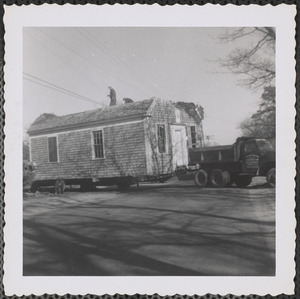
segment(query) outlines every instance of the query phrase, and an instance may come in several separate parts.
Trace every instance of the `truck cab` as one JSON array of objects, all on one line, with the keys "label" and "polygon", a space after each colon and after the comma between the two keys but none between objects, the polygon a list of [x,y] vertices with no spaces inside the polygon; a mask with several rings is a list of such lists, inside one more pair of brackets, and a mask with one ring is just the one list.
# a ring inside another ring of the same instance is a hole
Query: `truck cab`
[{"label": "truck cab", "polygon": [[242,162],[242,173],[246,174],[259,175],[263,176],[267,175],[267,171],[271,168],[275,168],[275,152],[274,148],[269,140],[265,139],[252,138],[248,139],[242,141],[238,139],[237,143],[240,147],[238,160]]}]

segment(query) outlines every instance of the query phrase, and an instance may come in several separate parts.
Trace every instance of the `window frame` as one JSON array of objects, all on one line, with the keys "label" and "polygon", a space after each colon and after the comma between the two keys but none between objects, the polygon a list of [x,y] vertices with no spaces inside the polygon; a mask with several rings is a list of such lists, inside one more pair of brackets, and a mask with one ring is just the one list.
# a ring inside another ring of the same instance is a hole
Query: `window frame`
[{"label": "window frame", "polygon": [[[162,123],[157,123],[156,127],[157,141],[157,146],[158,152],[159,154],[163,154],[167,153],[167,139],[166,124]],[[164,138],[163,136],[164,144],[163,142],[164,146],[164,151],[161,151],[160,148],[160,141],[159,141],[161,137],[159,133],[160,133],[159,128],[162,127],[164,128]]]},{"label": "window frame", "polygon": [[[196,126],[190,126],[191,140],[191,146],[192,148],[196,148],[197,146],[197,135]],[[194,131],[192,131],[192,128],[194,128]],[[193,142],[193,138],[194,140],[196,142]],[[194,139],[193,136],[193,132],[194,134]]]},{"label": "window frame", "polygon": [[[98,160],[105,159],[105,154],[104,143],[105,145],[104,138],[104,129],[102,128],[97,128],[91,131],[92,149],[92,159],[94,160]],[[102,144],[95,144],[95,133],[98,133],[101,132],[101,138]],[[95,147],[101,145],[102,145],[102,156],[100,157],[96,157],[96,152]]]},{"label": "window frame", "polygon": [[[48,163],[59,163],[60,161],[59,156],[58,139],[58,135],[49,135],[51,136],[47,136],[47,145],[48,159]],[[56,161],[50,161],[50,155],[49,140],[54,138],[55,138],[56,142]]]}]

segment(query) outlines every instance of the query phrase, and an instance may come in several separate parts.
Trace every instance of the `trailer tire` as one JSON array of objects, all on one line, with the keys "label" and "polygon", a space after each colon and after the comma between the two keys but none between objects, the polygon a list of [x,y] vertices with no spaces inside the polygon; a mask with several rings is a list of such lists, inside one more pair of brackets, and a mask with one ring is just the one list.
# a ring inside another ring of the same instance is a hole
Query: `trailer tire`
[{"label": "trailer tire", "polygon": [[236,176],[234,180],[234,182],[238,187],[243,188],[247,187],[252,181],[252,177],[250,176]]},{"label": "trailer tire", "polygon": [[202,169],[198,170],[195,174],[194,181],[197,187],[202,188],[206,187],[208,182],[208,175],[206,171]]},{"label": "trailer tire", "polygon": [[34,193],[37,191],[38,191],[39,186],[39,182],[38,181],[34,181],[31,185],[30,190],[33,194]]},{"label": "trailer tire", "polygon": [[230,182],[230,175],[228,171],[224,171],[220,169],[215,169],[211,172],[210,177],[210,185],[213,187],[217,188],[221,188],[225,186],[226,184]]},{"label": "trailer tire", "polygon": [[118,189],[122,191],[125,191],[129,189],[131,185],[131,183],[125,182],[121,182],[117,184]]},{"label": "trailer tire", "polygon": [[81,192],[87,192],[92,191],[94,190],[94,186],[93,182],[84,182],[80,184]]},{"label": "trailer tire", "polygon": [[119,190],[124,191],[128,190],[132,184],[133,182],[133,177],[125,177],[127,178],[122,178],[118,179],[118,180],[116,184]]},{"label": "trailer tire", "polygon": [[275,168],[271,168],[268,172],[266,176],[267,183],[269,187],[274,188],[276,184],[276,175]]},{"label": "trailer tire", "polygon": [[57,179],[55,182],[54,189],[54,193],[56,194],[60,194],[64,193],[65,189],[65,181],[62,179]]}]

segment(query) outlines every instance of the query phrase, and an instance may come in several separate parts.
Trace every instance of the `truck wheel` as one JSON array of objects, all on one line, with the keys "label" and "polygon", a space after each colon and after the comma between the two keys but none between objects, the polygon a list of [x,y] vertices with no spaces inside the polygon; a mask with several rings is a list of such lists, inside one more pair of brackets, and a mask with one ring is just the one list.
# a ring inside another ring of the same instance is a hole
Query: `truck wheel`
[{"label": "truck wheel", "polygon": [[276,184],[276,177],[275,168],[271,168],[268,172],[266,176],[267,183],[269,187],[274,188]]},{"label": "truck wheel", "polygon": [[234,180],[234,183],[239,187],[243,188],[248,186],[252,181],[252,177],[250,176],[236,176]]},{"label": "truck wheel", "polygon": [[230,176],[228,172],[229,171],[225,171],[218,169],[214,169],[216,170],[213,170],[210,176],[210,183],[212,187],[221,188],[225,186],[230,180]]},{"label": "truck wheel", "polygon": [[202,169],[201,169],[197,171],[194,178],[194,181],[197,187],[202,188],[206,187],[206,186],[208,182],[208,175],[206,171]]},{"label": "truck wheel", "polygon": [[234,176],[233,175],[229,173],[229,180],[227,184],[226,183],[225,187],[229,187],[232,186],[233,182],[234,184]]}]

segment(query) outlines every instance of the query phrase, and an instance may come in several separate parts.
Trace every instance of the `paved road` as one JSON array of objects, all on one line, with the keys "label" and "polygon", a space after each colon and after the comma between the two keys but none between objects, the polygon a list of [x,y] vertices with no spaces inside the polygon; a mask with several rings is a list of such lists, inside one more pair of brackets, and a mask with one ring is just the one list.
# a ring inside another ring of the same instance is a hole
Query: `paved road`
[{"label": "paved road", "polygon": [[255,183],[249,188],[197,189],[192,182],[179,183],[174,180],[169,183],[157,185],[151,184],[134,187],[128,192],[123,193],[113,189],[105,189],[90,193],[70,192],[57,196],[45,193],[34,196],[28,194],[24,196],[24,275],[104,276],[117,275],[150,276],[154,275],[181,276],[257,275],[266,276],[275,274],[275,191]]}]

